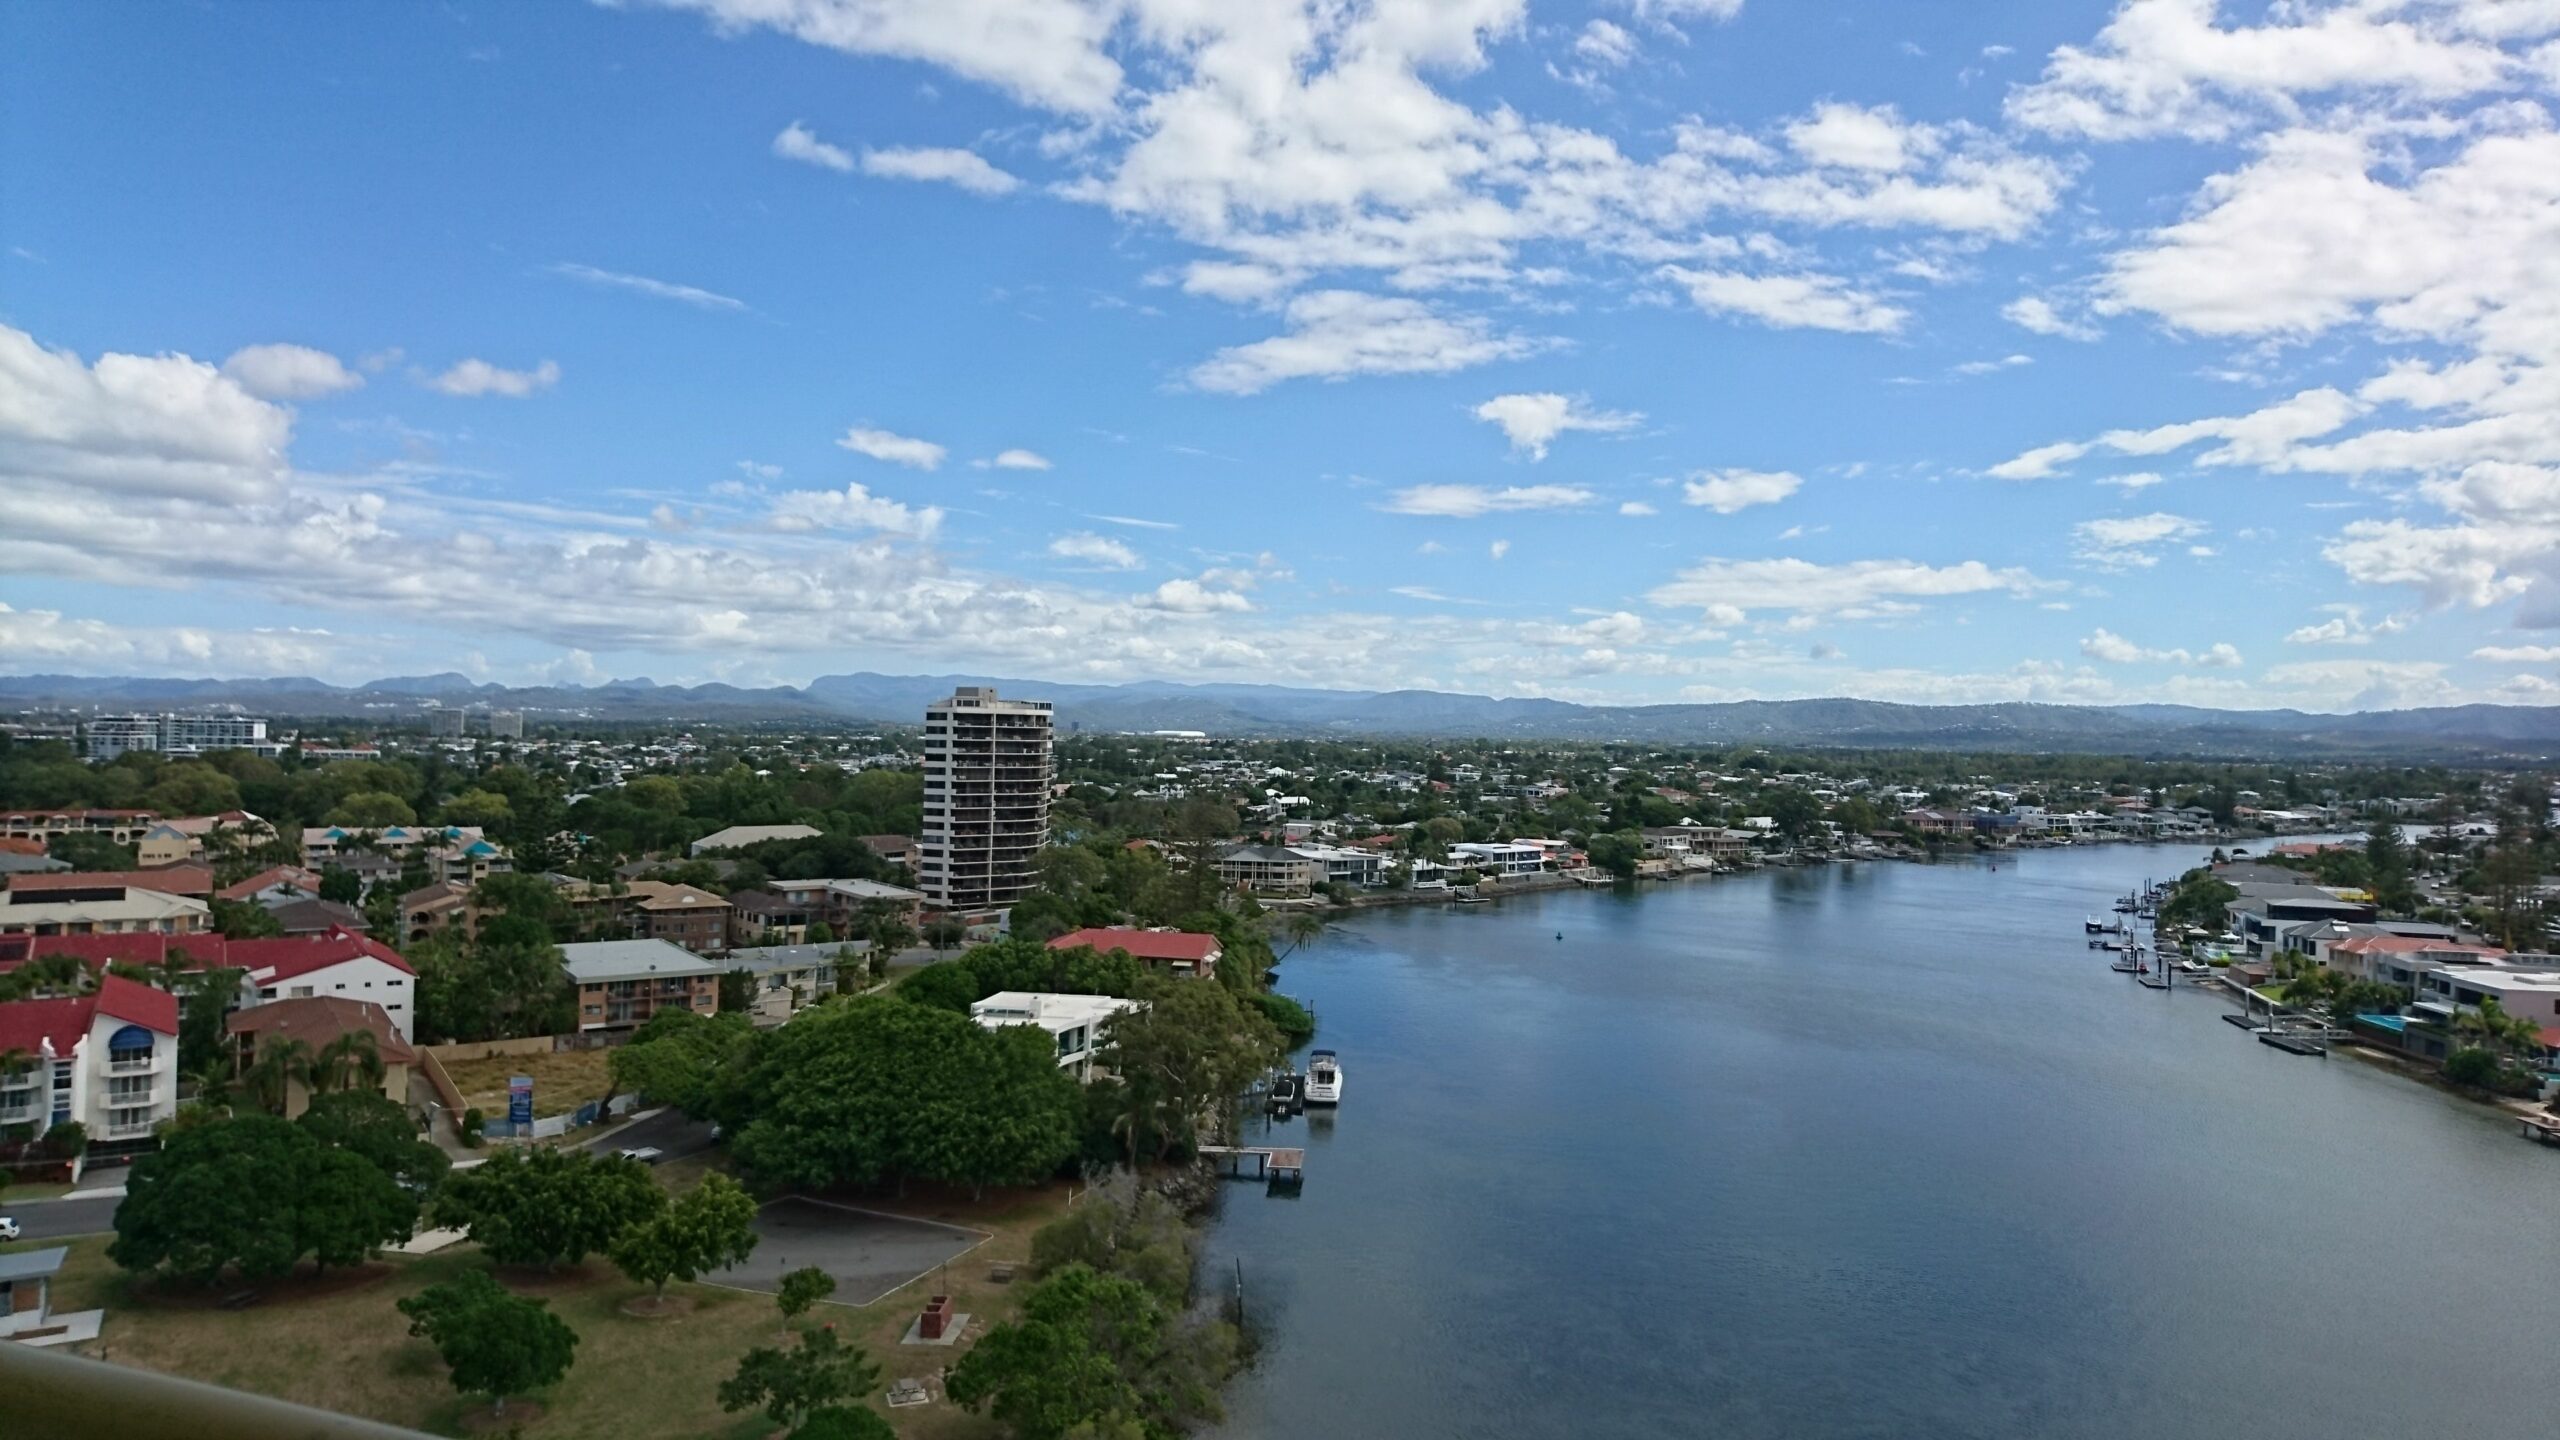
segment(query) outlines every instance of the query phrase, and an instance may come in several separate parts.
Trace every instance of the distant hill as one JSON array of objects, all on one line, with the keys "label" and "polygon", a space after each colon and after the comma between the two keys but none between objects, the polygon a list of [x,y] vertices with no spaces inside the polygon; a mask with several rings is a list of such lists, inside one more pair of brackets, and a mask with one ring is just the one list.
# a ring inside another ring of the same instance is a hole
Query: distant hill
[{"label": "distant hill", "polygon": [[2289,710],[2233,711],[2169,705],[2097,707],[2015,703],[1932,707],[1845,698],[1633,706],[1596,706],[1429,691],[1342,691],[1265,685],[1146,682],[1101,686],[975,675],[896,676],[864,672],[821,676],[800,687],[667,686],[639,677],[590,686],[506,687],[449,673],[338,686],[307,677],[226,680],[33,676],[0,677],[0,707],[66,706],[113,710],[234,704],[280,716],[389,718],[428,707],[472,704],[525,711],[530,722],[919,722],[925,706],[961,685],[991,685],[1009,695],[1050,699],[1063,726],[1100,731],[1195,730],[1235,736],[1356,735],[2150,754],[2548,758],[2560,754],[2560,707],[2470,706],[2328,715]]}]

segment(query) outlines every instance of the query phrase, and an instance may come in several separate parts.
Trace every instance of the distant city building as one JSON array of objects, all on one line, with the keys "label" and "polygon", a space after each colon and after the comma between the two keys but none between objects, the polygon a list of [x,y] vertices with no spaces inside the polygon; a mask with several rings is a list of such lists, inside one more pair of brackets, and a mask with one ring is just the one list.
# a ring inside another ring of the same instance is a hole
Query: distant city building
[{"label": "distant city building", "polygon": [[267,720],[227,715],[140,715],[104,716],[88,722],[86,755],[92,760],[111,760],[127,752],[144,751],[183,756],[219,750],[244,749],[271,756],[281,753],[282,745],[267,736]]},{"label": "distant city building", "polygon": [[493,738],[510,738],[521,739],[524,732],[522,712],[506,710],[491,710],[486,715],[486,733]]},{"label": "distant city building", "polygon": [[438,708],[426,712],[427,727],[431,735],[442,737],[451,736],[458,737],[464,733],[466,712],[460,709]]},{"label": "distant city building", "polygon": [[919,885],[936,908],[963,913],[1009,907],[1035,885],[1034,861],[1046,838],[1052,775],[1053,707],[1046,701],[1006,701],[990,687],[959,687],[950,698],[927,707],[924,745],[923,826],[917,861]]}]

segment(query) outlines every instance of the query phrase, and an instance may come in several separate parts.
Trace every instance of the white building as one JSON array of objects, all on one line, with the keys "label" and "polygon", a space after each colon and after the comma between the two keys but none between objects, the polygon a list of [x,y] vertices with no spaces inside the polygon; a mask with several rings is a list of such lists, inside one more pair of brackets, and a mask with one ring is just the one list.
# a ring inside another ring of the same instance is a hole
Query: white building
[{"label": "white building", "polygon": [[810,839],[819,837],[822,833],[818,828],[802,824],[779,824],[775,825],[738,825],[727,827],[695,841],[689,846],[688,855],[696,857],[709,853],[739,849],[768,841]]},{"label": "white building", "polygon": [[1053,778],[1051,705],[1044,701],[1005,701],[992,687],[962,687],[926,711],[922,821],[917,867],[920,886],[935,908],[964,913],[1005,909],[1036,885],[1034,861],[1047,836],[1047,816]]},{"label": "white building", "polygon": [[1140,1002],[1119,997],[1029,992],[999,992],[971,1004],[971,1017],[988,1030],[1020,1025],[1037,1026],[1053,1037],[1059,1067],[1073,1069],[1079,1080],[1089,1080],[1094,1057],[1107,1042],[1108,1023],[1117,1015],[1140,1008]]},{"label": "white building", "polygon": [[1480,872],[1506,877],[1541,873],[1546,855],[1539,845],[1514,842],[1505,843],[1463,842],[1450,847],[1452,860],[1462,866],[1471,865]]},{"label": "white building", "polygon": [[1388,857],[1379,851],[1312,844],[1297,844],[1289,847],[1292,853],[1323,866],[1323,881],[1361,888],[1377,888],[1387,883],[1389,867]]},{"label": "white building", "polygon": [[129,751],[150,751],[174,755],[193,755],[215,750],[244,749],[272,757],[282,752],[282,745],[267,736],[267,720],[236,716],[159,714],[100,717],[87,723],[87,756],[93,760],[110,760]]},{"label": "white building", "polygon": [[31,892],[0,891],[0,934],[23,933],[44,936],[108,934],[191,934],[209,929],[209,906],[205,901],[151,890],[116,885],[91,892]]},{"label": "white building", "polygon": [[0,1056],[15,1052],[27,1058],[20,1068],[0,1074],[0,1128],[31,1124],[37,1133],[71,1121],[83,1125],[93,1144],[112,1147],[150,1140],[155,1126],[175,1115],[179,1004],[173,994],[107,973],[89,995],[0,1003]]}]

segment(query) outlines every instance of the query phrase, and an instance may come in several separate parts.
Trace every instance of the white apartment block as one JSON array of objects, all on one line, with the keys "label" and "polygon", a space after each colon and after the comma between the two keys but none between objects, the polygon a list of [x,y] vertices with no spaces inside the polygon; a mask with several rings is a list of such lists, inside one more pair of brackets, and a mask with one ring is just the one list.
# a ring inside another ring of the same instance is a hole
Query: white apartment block
[{"label": "white apartment block", "polygon": [[192,755],[215,750],[244,749],[271,756],[281,753],[282,745],[268,737],[266,719],[221,715],[136,715],[100,717],[86,724],[87,757],[93,760],[110,760],[129,751],[151,751],[174,755]]},{"label": "white apartment block", "polygon": [[998,910],[1009,906],[1036,885],[1034,862],[1045,841],[1053,773],[1051,704],[1044,701],[1006,701],[990,687],[959,687],[951,697],[926,708],[922,813],[917,866],[919,885],[934,908],[959,912]]},{"label": "white apartment block", "polygon": [[150,1140],[156,1125],[172,1117],[176,1110],[178,1001],[168,993],[109,973],[91,995],[0,1003],[0,1054],[23,1057],[14,1068],[0,1073],[0,1127],[32,1126],[37,1134],[70,1121],[81,1124],[94,1144],[113,1146]]}]

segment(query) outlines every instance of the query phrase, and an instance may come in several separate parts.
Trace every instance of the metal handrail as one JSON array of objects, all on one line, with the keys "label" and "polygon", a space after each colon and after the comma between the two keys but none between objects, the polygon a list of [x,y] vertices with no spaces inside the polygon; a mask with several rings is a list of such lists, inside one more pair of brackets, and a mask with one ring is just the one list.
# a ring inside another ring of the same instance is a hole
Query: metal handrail
[{"label": "metal handrail", "polygon": [[0,1389],[8,1434],[94,1440],[427,1440],[420,1432],[146,1370],[135,1369],[0,1340]]}]

